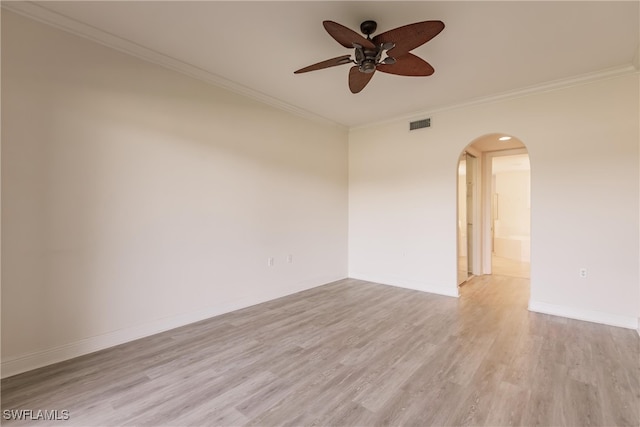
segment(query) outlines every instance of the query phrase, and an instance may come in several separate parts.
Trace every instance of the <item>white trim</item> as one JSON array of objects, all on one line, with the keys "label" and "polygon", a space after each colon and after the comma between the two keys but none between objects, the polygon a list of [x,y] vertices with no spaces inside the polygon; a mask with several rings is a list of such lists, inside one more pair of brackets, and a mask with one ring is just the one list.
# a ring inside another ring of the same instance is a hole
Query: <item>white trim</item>
[{"label": "white trim", "polygon": [[[479,276],[483,274],[482,255],[482,244],[483,240],[482,235],[482,197],[481,193],[483,184],[482,171],[483,171],[482,158],[483,153],[473,147],[469,144],[463,150],[458,159],[456,166],[456,220],[455,224],[456,236],[456,276],[460,273],[458,264],[461,252],[460,243],[460,231],[459,227],[460,215],[460,175],[459,171],[461,162],[466,152],[476,159],[474,172],[474,184],[475,184],[472,210],[473,214],[472,251],[472,276]],[[472,278],[468,276],[464,281],[459,282],[460,278],[456,277],[458,286]]]},{"label": "white trim", "polygon": [[325,277],[320,280],[308,281],[298,284],[299,288],[282,291],[275,293],[252,295],[201,310],[159,319],[134,326],[83,339],[48,349],[3,359],[1,365],[1,379],[21,373],[77,357],[173,329],[230,312],[258,304],[344,279],[346,277]]},{"label": "white trim", "polygon": [[210,308],[196,312],[183,314],[150,322],[132,327],[118,330],[100,335],[87,338],[45,350],[2,360],[1,376],[4,378],[83,355],[108,348],[165,331],[210,318],[218,315],[248,306],[253,304],[238,302]]},{"label": "white trim", "polygon": [[540,93],[563,89],[602,80],[605,80],[638,73],[638,71],[634,65],[629,64],[580,75],[564,79],[560,79],[545,83],[508,91],[497,94],[475,98],[452,104],[436,107],[430,110],[419,111],[406,115],[393,117],[386,120],[349,127],[350,131],[382,126],[403,121],[411,121],[426,117],[430,117],[434,114],[484,104],[520,98]]},{"label": "white trim", "polygon": [[529,311],[540,313],[554,315],[579,320],[631,329],[638,329],[640,320],[633,316],[627,316],[573,307],[559,305],[536,301],[529,301]]},{"label": "white trim", "polygon": [[354,275],[350,274],[348,278],[352,279],[361,280],[390,286],[402,288],[451,297],[459,298],[457,286],[454,287],[430,284],[425,282],[408,279],[394,277],[359,274]]},{"label": "white trim", "polygon": [[150,49],[143,46],[45,8],[29,1],[13,1],[11,2],[2,2],[1,7],[10,11],[100,44],[135,57],[214,85],[301,117],[347,130],[345,125],[300,108],[281,100],[239,84],[177,59]]},{"label": "white trim", "polygon": [[314,121],[332,125],[342,129],[356,130],[395,122],[427,117],[435,113],[488,103],[517,98],[537,93],[559,89],[638,72],[637,64],[631,64],[544,83],[494,95],[480,97],[426,111],[415,112],[410,115],[397,116],[386,120],[350,127],[295,106],[281,100],[244,86],[184,62],[152,50],[89,25],[50,10],[29,1],[0,2],[1,7],[24,16],[128,54],[141,59],[187,75],[245,96],[271,106]]},{"label": "white trim", "polygon": [[473,204],[472,210],[473,214],[472,253],[472,275],[479,276],[483,274],[482,267],[482,219],[482,187],[483,183],[482,174],[483,169],[482,160],[482,153],[467,145],[467,149],[476,158],[474,172]]}]

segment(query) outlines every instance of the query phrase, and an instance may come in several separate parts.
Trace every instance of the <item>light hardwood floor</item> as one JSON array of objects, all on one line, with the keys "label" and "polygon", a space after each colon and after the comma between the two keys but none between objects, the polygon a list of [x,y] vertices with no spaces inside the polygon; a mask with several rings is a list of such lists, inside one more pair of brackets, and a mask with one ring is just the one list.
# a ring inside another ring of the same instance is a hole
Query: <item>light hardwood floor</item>
[{"label": "light hardwood floor", "polygon": [[530,279],[530,262],[522,262],[502,257],[492,254],[492,270],[493,274],[510,276]]},{"label": "light hardwood floor", "polygon": [[[640,424],[640,340],[635,331],[527,312],[528,279],[494,275],[474,278],[464,286],[459,299],[347,279],[38,370],[2,380],[2,409],[68,409],[71,418],[57,425],[150,425],[256,426],[499,425],[636,426]],[[4,425],[47,425],[51,422],[3,422]]]}]

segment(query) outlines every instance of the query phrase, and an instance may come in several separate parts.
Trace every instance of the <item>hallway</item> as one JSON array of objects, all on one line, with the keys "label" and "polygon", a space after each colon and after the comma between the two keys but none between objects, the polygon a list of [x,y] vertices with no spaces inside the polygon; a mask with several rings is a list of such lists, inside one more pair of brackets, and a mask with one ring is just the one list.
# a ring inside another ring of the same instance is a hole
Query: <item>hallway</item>
[{"label": "hallway", "polygon": [[492,256],[492,274],[529,279],[530,277],[530,263],[516,261],[508,258],[500,257],[494,254]]}]

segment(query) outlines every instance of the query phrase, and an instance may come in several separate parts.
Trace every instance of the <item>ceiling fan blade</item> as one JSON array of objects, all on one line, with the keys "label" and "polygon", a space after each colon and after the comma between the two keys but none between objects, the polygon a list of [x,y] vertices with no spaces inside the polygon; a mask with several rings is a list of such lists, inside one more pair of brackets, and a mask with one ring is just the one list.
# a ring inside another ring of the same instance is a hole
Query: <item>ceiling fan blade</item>
[{"label": "ceiling fan blade", "polygon": [[351,63],[350,54],[330,59],[305,67],[294,72],[296,74],[308,72],[322,69],[340,65]]},{"label": "ceiling fan blade", "polygon": [[385,73],[408,76],[428,76],[434,74],[434,68],[427,62],[417,56],[410,53],[397,57],[395,57],[396,61],[393,65],[381,64],[377,65],[377,70]]},{"label": "ceiling fan blade", "polygon": [[353,48],[355,43],[365,48],[375,49],[374,43],[352,30],[333,21],[323,21],[323,25],[327,32],[337,41],[343,46],[349,48]]},{"label": "ceiling fan blade", "polygon": [[359,93],[366,86],[373,76],[374,72],[370,73],[366,73],[360,72],[358,66],[354,66],[350,69],[349,76],[349,87],[352,93]]},{"label": "ceiling fan blade", "polygon": [[401,56],[407,53],[411,50],[425,43],[440,33],[445,27],[444,22],[435,20],[437,21],[425,21],[407,25],[393,29],[378,35],[373,38],[373,44],[378,45],[386,43],[394,43],[396,46],[388,51],[389,55],[395,57]]}]

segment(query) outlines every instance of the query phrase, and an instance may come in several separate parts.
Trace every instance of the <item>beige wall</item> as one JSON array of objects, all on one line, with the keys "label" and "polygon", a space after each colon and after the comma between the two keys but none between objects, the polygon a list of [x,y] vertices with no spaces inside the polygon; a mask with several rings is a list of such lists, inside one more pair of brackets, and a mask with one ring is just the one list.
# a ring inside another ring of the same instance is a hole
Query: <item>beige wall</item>
[{"label": "beige wall", "polygon": [[530,218],[529,203],[530,175],[529,171],[504,171],[493,174],[497,207],[497,218],[493,223],[494,230],[493,245],[493,252],[497,256],[523,262],[530,262]]},{"label": "beige wall", "polygon": [[[2,10],[2,348],[3,376],[40,365],[346,277],[347,271],[347,131],[297,117]],[[269,257],[275,258],[273,268],[266,265]]]},{"label": "beige wall", "polygon": [[[629,327],[636,327],[638,315],[638,254],[638,156],[639,140],[638,73],[507,100],[433,113],[430,129],[408,132],[408,119],[351,130],[349,156],[349,276],[451,295],[456,295],[456,169],[459,155],[466,145],[482,135],[499,132],[514,135],[526,144],[531,159],[531,309]],[[588,268],[589,278],[580,278],[578,272],[581,267]]]},{"label": "beige wall", "polygon": [[[456,170],[460,151],[477,137],[494,132],[513,134],[527,143],[532,163],[532,305],[539,310],[626,326],[640,315],[639,187],[639,78],[637,74],[514,99],[431,114],[433,128],[409,133],[406,120],[351,130],[348,136],[345,130],[300,118],[12,14],[2,10],[2,360],[3,376],[345,277],[348,263],[350,276],[450,295],[456,295]],[[581,266],[590,269],[587,280],[577,277]]]},{"label": "beige wall", "polygon": [[497,205],[497,220],[495,224],[495,235],[498,237],[525,236],[530,236],[530,202],[529,198],[530,180],[530,171],[503,171],[493,174],[495,181],[495,193],[498,198]]}]

